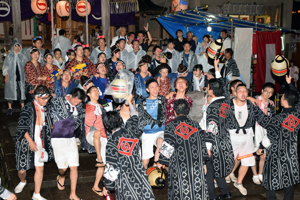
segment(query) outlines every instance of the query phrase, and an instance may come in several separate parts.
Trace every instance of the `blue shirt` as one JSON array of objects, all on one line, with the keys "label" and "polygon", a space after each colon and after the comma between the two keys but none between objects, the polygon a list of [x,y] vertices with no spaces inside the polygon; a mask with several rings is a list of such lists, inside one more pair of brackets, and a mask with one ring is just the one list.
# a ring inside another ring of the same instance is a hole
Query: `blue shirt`
[{"label": "blue shirt", "polygon": [[55,79],[54,94],[56,95],[55,98],[59,97],[63,97],[69,94],[70,94],[70,93],[73,88],[77,88],[78,84],[74,83],[76,82],[70,81],[70,82],[68,87],[66,88],[65,89],[62,85],[62,81],[61,79],[59,80]]},{"label": "blue shirt", "polygon": [[[146,108],[149,115],[152,116],[153,119],[157,120],[158,110],[158,99],[146,99]],[[164,125],[160,127],[156,124],[153,128],[151,128],[152,124],[145,126],[143,131],[147,134],[153,134],[162,131],[164,131],[165,127]]]},{"label": "blue shirt", "polygon": [[[138,95],[142,95],[145,98],[147,98],[149,95],[147,91],[146,90],[146,83],[148,79],[152,78],[152,76],[148,76],[148,74],[144,79],[140,74],[140,73],[136,74],[135,73],[134,80],[134,81],[136,92]],[[137,104],[142,100],[139,100],[135,103]]]},{"label": "blue shirt", "polygon": [[100,98],[102,99],[106,99],[109,104],[111,101],[112,100],[108,98],[104,98],[105,95],[104,94],[106,88],[108,83],[107,80],[107,78],[105,78],[97,77],[99,78],[93,77],[92,80],[94,84],[100,91]]}]

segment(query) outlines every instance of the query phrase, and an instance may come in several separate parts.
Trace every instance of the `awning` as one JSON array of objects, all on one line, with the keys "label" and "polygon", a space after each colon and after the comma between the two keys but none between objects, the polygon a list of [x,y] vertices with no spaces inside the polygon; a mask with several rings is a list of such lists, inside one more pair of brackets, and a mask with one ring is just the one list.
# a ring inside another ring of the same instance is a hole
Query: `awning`
[{"label": "awning", "polygon": [[[254,31],[275,31],[279,30],[283,32],[290,32],[299,33],[297,30],[269,25],[270,24],[264,24],[247,20],[243,20],[234,18],[219,14],[214,13],[210,13],[198,8],[194,8],[196,9],[182,11],[180,12],[167,14],[156,18],[167,31],[176,39],[176,30],[181,29],[185,35],[187,31],[191,31],[197,36],[199,41],[202,41],[202,37],[206,34],[212,35],[214,39],[218,38],[222,29],[226,29],[229,31],[233,28],[253,28]],[[212,29],[211,33],[207,31],[207,26],[210,26]]]}]

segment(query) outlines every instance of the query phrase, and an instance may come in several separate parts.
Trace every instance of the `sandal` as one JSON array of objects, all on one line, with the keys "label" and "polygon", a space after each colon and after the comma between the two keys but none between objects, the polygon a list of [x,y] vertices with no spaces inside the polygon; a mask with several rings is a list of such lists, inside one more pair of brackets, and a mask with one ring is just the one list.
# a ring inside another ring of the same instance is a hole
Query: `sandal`
[{"label": "sandal", "polygon": [[93,188],[92,187],[92,191],[93,191],[100,196],[103,196],[102,190],[101,189],[98,191]]},{"label": "sandal", "polygon": [[[63,184],[62,186],[60,182],[59,183],[59,178],[62,176],[58,175],[57,177],[57,188],[60,190],[64,190],[65,189],[65,185]],[[60,189],[58,186],[60,186],[62,188],[64,189]]]},{"label": "sandal", "polygon": [[107,165],[105,163],[96,161],[96,163],[95,167],[99,167],[97,168],[101,167],[105,167]]}]

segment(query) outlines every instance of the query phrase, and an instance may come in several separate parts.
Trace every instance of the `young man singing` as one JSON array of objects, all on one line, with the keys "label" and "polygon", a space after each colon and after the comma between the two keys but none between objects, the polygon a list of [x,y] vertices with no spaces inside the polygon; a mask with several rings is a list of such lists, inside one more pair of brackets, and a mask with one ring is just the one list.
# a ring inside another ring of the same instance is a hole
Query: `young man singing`
[{"label": "young man singing", "polygon": [[[146,89],[149,94],[149,96],[141,101],[138,106],[138,110],[140,122],[139,125],[140,130],[143,130],[142,141],[142,158],[145,169],[148,169],[149,160],[154,156],[154,163],[156,164],[158,160],[159,156],[159,150],[163,141],[164,136],[164,132],[166,117],[165,101],[165,97],[158,95],[159,89],[157,80],[153,79],[149,79],[146,83]],[[153,153],[153,146],[157,147],[155,155]]]}]

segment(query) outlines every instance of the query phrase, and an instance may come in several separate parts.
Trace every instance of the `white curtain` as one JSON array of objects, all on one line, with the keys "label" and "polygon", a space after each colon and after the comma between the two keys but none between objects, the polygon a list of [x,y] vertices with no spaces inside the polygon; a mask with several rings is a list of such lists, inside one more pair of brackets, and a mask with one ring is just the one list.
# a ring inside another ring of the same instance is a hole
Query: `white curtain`
[{"label": "white curtain", "polygon": [[234,39],[235,39],[234,43],[234,47],[233,52],[234,50],[234,54],[233,56],[236,61],[241,74],[248,88],[249,88],[250,84],[251,59],[252,53],[252,46],[253,32],[253,28],[235,28],[235,32]]}]

